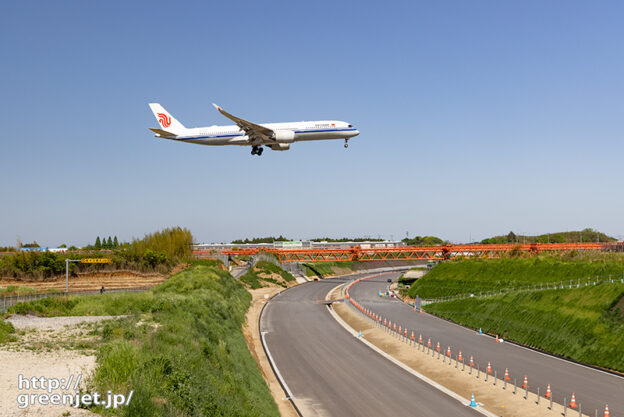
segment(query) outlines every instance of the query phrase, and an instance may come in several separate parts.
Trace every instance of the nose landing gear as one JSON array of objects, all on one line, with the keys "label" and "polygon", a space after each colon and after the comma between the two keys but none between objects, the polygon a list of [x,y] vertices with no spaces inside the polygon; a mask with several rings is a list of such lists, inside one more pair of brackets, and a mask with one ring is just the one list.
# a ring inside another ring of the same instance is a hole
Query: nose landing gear
[{"label": "nose landing gear", "polygon": [[263,152],[263,148],[258,146],[253,145],[251,152],[251,155],[256,155],[261,156]]},{"label": "nose landing gear", "polygon": [[349,144],[348,146],[348,139],[345,139],[345,141],[344,148],[348,148]]}]

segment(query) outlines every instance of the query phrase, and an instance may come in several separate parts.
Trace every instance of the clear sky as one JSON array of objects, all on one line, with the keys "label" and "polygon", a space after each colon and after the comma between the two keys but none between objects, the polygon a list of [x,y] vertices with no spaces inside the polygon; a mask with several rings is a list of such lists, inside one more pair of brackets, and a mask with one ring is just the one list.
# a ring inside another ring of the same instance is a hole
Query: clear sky
[{"label": "clear sky", "polygon": [[[47,245],[92,243],[97,235],[116,235],[124,241],[167,226],[188,226],[200,243],[279,234],[294,238],[356,236],[395,238],[432,234],[458,243],[510,232],[533,234],[592,227],[616,236],[624,235],[624,3],[617,1],[437,1],[131,2],[77,1],[6,2],[0,27],[0,113],[1,163],[0,245],[14,244],[17,237]],[[154,138],[148,127],[158,127],[146,103],[158,101],[188,127],[230,123],[211,106],[212,101],[255,123],[337,118],[354,124],[361,132],[345,150],[342,141],[295,143],[289,152],[266,151],[261,157],[251,156],[248,148],[199,146]]]}]

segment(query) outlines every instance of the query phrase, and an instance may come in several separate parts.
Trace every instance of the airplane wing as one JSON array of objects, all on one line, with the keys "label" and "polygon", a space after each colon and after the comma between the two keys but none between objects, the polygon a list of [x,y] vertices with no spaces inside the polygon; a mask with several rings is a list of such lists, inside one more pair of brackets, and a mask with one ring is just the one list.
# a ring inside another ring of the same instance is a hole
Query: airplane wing
[{"label": "airplane wing", "polygon": [[213,103],[213,106],[222,114],[226,117],[235,122],[238,127],[244,131],[249,136],[252,141],[257,140],[261,141],[262,144],[272,144],[277,143],[273,139],[275,132],[271,129],[265,127],[248,121],[232,115],[224,110],[219,106]]}]

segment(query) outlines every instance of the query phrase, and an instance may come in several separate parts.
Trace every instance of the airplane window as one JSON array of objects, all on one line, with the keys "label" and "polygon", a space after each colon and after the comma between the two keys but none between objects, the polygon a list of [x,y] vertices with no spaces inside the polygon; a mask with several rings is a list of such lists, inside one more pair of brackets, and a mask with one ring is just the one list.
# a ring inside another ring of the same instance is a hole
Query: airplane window
[{"label": "airplane window", "polygon": [[349,129],[350,128],[354,127],[352,125],[348,125]]}]

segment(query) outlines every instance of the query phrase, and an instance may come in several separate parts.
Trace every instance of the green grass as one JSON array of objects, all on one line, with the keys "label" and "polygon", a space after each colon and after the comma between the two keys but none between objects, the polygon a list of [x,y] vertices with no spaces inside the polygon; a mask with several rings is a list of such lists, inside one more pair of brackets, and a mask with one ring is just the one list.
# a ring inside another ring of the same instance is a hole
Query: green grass
[{"label": "green grass", "polygon": [[286,283],[278,281],[272,278],[259,276],[263,273],[268,274],[274,273],[279,274],[285,282],[295,281],[295,279],[289,272],[285,271],[278,266],[266,261],[259,261],[254,268],[251,269],[245,274],[238,279],[248,285],[251,289],[255,289],[264,287],[264,282],[267,282],[278,285],[283,287],[287,287]]},{"label": "green grass", "polygon": [[516,286],[581,279],[590,277],[613,274],[621,276],[624,271],[624,259],[618,254],[598,254],[575,257],[570,259],[564,257],[542,256],[528,258],[518,258],[477,260],[461,260],[444,262],[436,266],[422,278],[418,280],[410,287],[409,294],[412,297],[434,298],[455,295],[472,293]]},{"label": "green grass", "polygon": [[15,339],[15,335],[14,337],[15,330],[12,324],[3,320],[0,317],[0,344],[7,342],[14,341]]},{"label": "green grass", "polygon": [[91,382],[93,390],[120,392],[135,391],[130,405],[116,410],[94,409],[103,415],[146,416],[279,416],[278,409],[248,349],[241,329],[251,297],[244,287],[221,268],[200,265],[180,273],[146,293],[113,294],[40,300],[11,307],[12,312],[35,312],[41,315],[128,315],[128,317],[109,322],[96,331],[104,342],[99,349],[95,374]]},{"label": "green grass", "polygon": [[604,283],[594,286],[568,289],[533,292],[518,292],[492,298],[468,299],[432,304],[425,307],[428,311],[466,326],[477,328],[481,327],[484,331],[499,334],[508,339],[579,361],[624,372],[624,314],[620,308],[613,308],[624,295],[624,284],[608,284]]},{"label": "green grass", "polygon": [[336,274],[333,268],[345,268],[350,270],[355,271],[355,261],[333,261],[331,262],[320,262],[305,264],[306,270],[306,275],[310,277],[314,277],[319,275],[323,277]]}]

